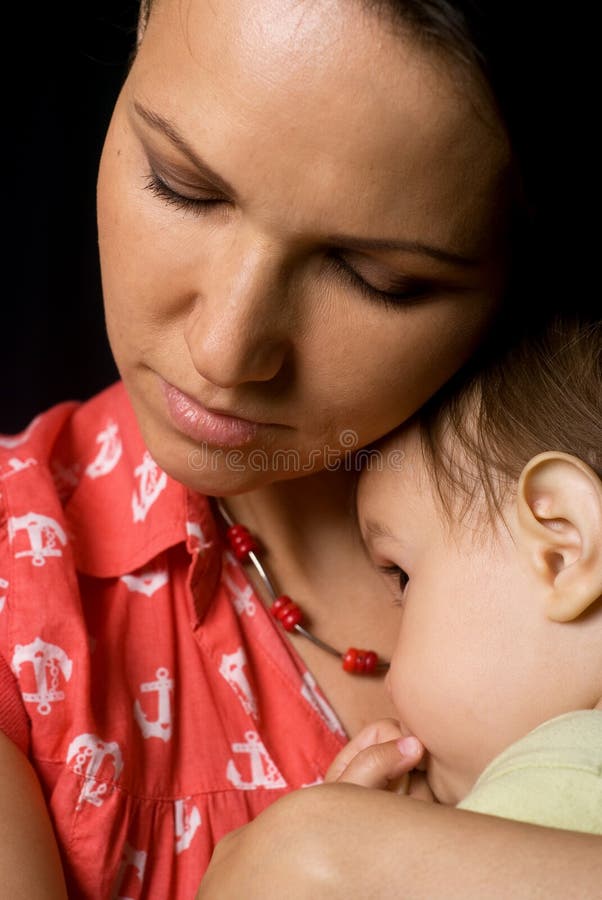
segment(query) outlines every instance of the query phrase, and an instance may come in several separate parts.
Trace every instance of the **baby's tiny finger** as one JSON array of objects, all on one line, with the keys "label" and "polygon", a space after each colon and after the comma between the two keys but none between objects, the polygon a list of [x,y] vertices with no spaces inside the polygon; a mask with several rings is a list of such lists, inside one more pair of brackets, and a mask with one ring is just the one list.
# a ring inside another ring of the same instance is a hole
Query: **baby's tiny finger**
[{"label": "baby's tiny finger", "polygon": [[376,789],[389,789],[393,783],[395,789],[399,791],[399,779],[414,767],[422,754],[422,745],[415,739],[411,739],[414,743],[404,744],[408,739],[403,739],[379,743],[360,751],[351,761],[343,773],[339,776],[338,781]]},{"label": "baby's tiny finger", "polygon": [[405,759],[409,761],[413,760],[412,764],[409,768],[414,768],[420,761],[424,753],[424,748],[421,742],[414,736],[406,736],[396,741],[399,752]]},{"label": "baby's tiny finger", "polygon": [[333,760],[325,776],[325,782],[336,782],[359,752],[378,743],[394,740],[401,737],[399,723],[395,720],[389,718],[375,721],[366,726],[357,734],[348,743],[337,755]]}]

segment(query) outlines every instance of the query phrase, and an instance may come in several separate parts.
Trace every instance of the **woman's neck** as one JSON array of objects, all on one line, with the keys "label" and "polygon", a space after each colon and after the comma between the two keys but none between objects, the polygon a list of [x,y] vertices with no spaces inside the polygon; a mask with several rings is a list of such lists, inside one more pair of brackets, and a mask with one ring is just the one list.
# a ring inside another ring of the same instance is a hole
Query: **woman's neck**
[{"label": "woman's neck", "polygon": [[280,587],[286,591],[286,584],[304,582],[312,572],[320,581],[322,575],[337,568],[337,561],[344,560],[349,566],[349,556],[362,550],[353,505],[355,474],[343,471],[323,471],[305,478],[275,482],[250,492],[227,498],[225,503],[233,519],[245,525],[261,542],[264,551],[262,555]]}]

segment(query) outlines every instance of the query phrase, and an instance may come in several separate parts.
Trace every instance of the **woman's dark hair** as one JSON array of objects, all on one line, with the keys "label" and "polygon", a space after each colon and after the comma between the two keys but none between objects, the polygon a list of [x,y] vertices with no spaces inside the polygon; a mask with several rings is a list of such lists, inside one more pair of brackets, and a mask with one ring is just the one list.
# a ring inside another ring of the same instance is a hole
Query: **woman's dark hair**
[{"label": "woman's dark hair", "polygon": [[[593,277],[591,262],[597,254],[587,228],[582,211],[592,190],[591,180],[598,167],[584,164],[590,141],[586,123],[591,120],[593,105],[583,101],[590,82],[579,69],[588,56],[583,49],[583,22],[561,5],[555,7],[537,0],[362,0],[365,6],[410,29],[417,38],[454,57],[484,78],[508,134],[521,184],[523,203],[514,216],[512,242],[513,254],[500,332],[493,336],[493,343],[503,347],[514,330],[524,335],[555,313],[564,314],[579,309],[585,319],[599,314],[599,297],[589,287]],[[490,358],[492,347],[483,347],[479,358]]]}]

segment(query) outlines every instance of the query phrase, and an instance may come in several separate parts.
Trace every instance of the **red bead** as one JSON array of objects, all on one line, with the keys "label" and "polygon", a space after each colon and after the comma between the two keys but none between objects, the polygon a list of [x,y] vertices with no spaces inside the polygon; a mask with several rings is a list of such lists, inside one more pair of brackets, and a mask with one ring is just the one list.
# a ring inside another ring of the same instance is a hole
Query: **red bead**
[{"label": "red bead", "polygon": [[285,595],[281,595],[275,599],[270,609],[271,614],[280,621],[285,630],[290,631],[294,630],[295,626],[301,623],[303,616],[300,607],[291,600],[291,598]]},{"label": "red bead", "polygon": [[345,671],[359,675],[370,674],[375,671],[378,660],[377,654],[372,651],[360,650],[353,648],[349,648],[343,658],[342,666]]},{"label": "red bead", "polygon": [[238,524],[229,527],[227,531],[227,538],[230,546],[234,554],[239,561],[244,561],[251,552],[257,552],[258,548],[258,544],[245,526]]},{"label": "red bead", "polygon": [[246,559],[249,553],[254,553],[257,548],[257,545],[253,539],[249,538],[248,540],[235,544],[232,548],[235,557],[239,560]]},{"label": "red bead", "polygon": [[371,674],[375,671],[378,661],[378,657],[376,653],[372,651],[367,651],[365,657],[364,674]]},{"label": "red bead", "polygon": [[285,595],[281,595],[276,598],[270,607],[270,611],[272,615],[276,618],[280,618],[279,614],[281,610],[292,602],[291,598]]},{"label": "red bead", "polygon": [[346,671],[351,673],[355,671],[355,664],[358,652],[356,648],[349,648],[345,654],[343,658],[343,669]]},{"label": "red bead", "polygon": [[292,604],[292,608],[286,611],[285,615],[282,617],[281,622],[286,631],[293,631],[296,625],[301,623],[302,619],[302,614],[300,609],[296,604]]}]

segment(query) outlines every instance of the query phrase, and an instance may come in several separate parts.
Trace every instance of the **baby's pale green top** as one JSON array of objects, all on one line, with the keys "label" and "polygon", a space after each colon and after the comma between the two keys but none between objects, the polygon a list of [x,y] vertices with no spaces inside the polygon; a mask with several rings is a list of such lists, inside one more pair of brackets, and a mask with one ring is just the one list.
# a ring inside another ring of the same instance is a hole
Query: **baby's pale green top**
[{"label": "baby's pale green top", "polygon": [[581,710],[562,715],[546,722],[512,745],[495,758],[484,771],[469,794],[458,804],[458,808],[563,829],[602,834],[602,710]]}]

